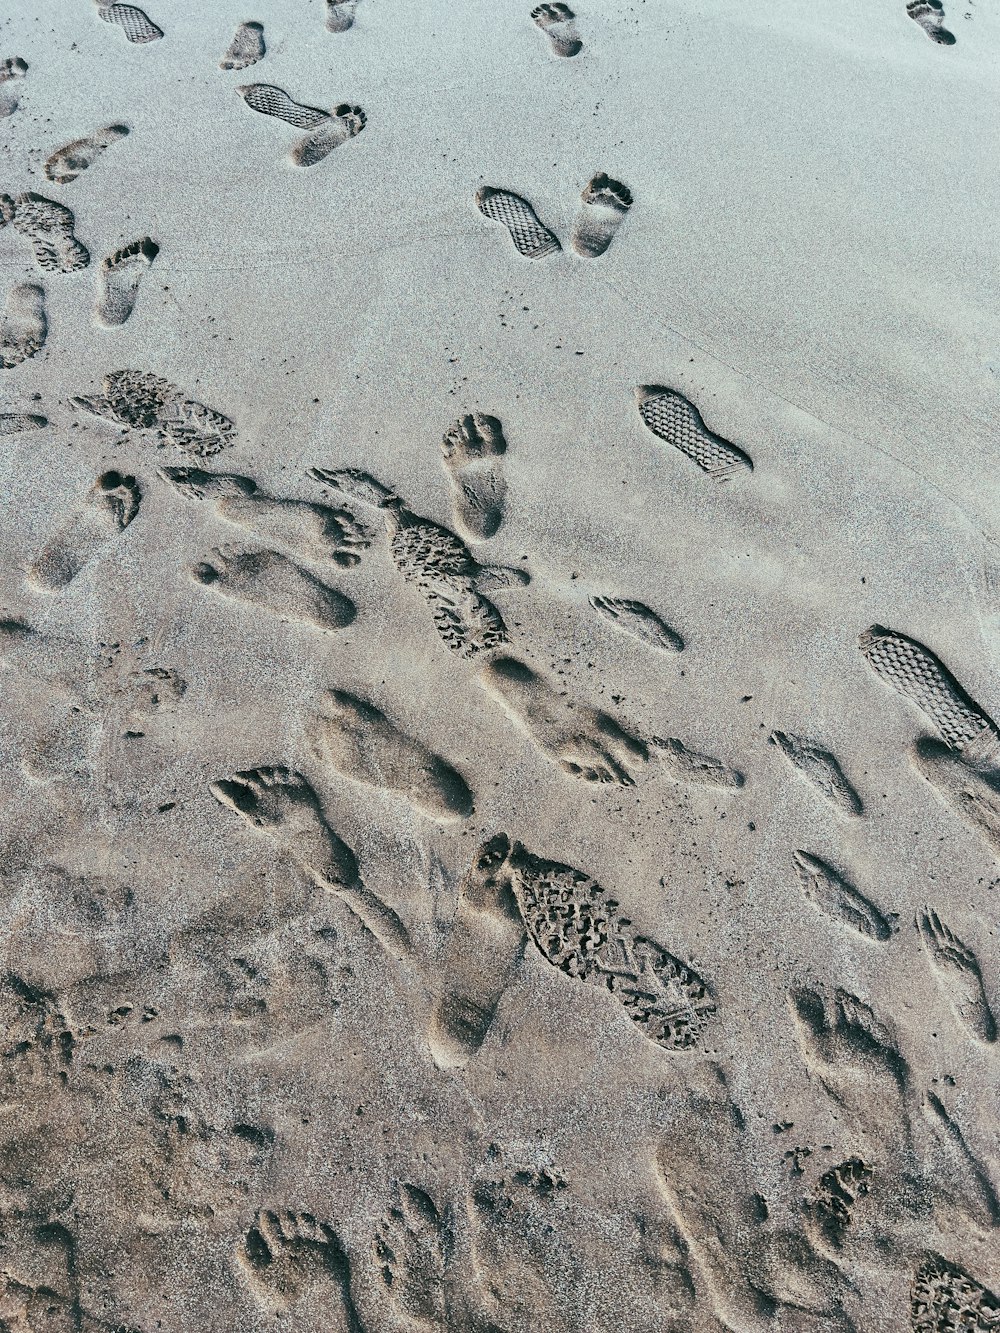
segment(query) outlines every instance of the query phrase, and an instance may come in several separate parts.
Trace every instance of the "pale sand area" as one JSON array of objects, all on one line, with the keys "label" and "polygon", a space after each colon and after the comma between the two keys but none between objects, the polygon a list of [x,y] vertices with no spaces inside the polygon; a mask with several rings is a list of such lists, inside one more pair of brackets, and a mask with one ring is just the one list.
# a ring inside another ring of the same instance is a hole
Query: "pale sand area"
[{"label": "pale sand area", "polygon": [[[91,0],[14,0],[0,20],[0,97],[4,358],[0,372],[2,757],[3,1091],[0,1101],[0,1329],[89,1333],[209,1330],[716,1333],[994,1329],[1000,1319],[997,1097],[1000,577],[995,469],[1000,338],[996,238],[999,14],[981,2],[931,17],[958,40],[934,42],[901,1],[581,4],[561,58],[525,3],[359,0],[355,15],[317,0],[193,6],[170,0],[104,22]],[[604,254],[576,252],[581,190],[603,172],[634,198]],[[475,203],[486,187],[520,195],[562,246],[530,261]],[[219,68],[240,22],[261,24],[265,55],[242,69]],[[258,115],[256,83],[346,120]],[[706,473],[706,439],[693,403],[732,474]],[[31,193],[71,209],[75,243]]]}]

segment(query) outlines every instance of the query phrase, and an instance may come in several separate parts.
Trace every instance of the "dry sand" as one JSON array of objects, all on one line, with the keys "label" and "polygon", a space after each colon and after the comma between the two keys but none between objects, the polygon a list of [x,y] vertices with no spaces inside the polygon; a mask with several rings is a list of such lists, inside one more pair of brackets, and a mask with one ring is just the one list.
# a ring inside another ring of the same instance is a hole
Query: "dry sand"
[{"label": "dry sand", "polygon": [[2,602],[0,1329],[15,1333],[454,1330],[471,1333],[906,1333],[1000,1327],[997,902],[1000,891],[1000,579],[996,471],[1000,326],[996,249],[1000,13],[983,0],[939,13],[932,4],[617,0],[579,6],[397,0],[150,1],[149,11],[83,0],[11,0],[0,19]]}]

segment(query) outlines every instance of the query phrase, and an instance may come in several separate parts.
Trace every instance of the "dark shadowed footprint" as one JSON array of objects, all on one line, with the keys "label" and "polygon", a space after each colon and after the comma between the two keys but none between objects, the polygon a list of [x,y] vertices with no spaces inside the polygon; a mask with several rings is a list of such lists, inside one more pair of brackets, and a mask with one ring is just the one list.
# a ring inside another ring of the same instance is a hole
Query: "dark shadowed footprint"
[{"label": "dark shadowed footprint", "polygon": [[892,933],[888,920],[873,903],[845,880],[828,863],[800,849],[794,853],[793,862],[803,894],[820,912],[874,940],[883,942],[889,939]]},{"label": "dark shadowed footprint", "polygon": [[159,246],[148,237],[143,237],[123,247],[103,260],[100,271],[100,292],[96,312],[98,322],[107,327],[123,325],[132,314],[138,295],[140,281],[159,253]]},{"label": "dark shadowed footprint", "polygon": [[682,637],[662,620],[656,613],[643,603],[636,600],[606,596],[592,596],[588,603],[599,616],[627,634],[655,648],[672,653],[681,652],[685,645]]},{"label": "dark shadowed footprint", "polygon": [[564,3],[544,3],[532,10],[531,17],[538,27],[548,36],[554,54],[560,57],[574,57],[581,51],[583,46],[577,31],[574,12]]},{"label": "dark shadowed footprint", "polygon": [[540,259],[561,249],[560,243],[554,234],[540,222],[531,204],[522,197],[513,192],[492,187],[482,187],[476,193],[476,204],[482,214],[489,219],[506,227],[519,254],[528,259]]},{"label": "dark shadowed footprint", "polygon": [[339,33],[348,30],[354,23],[358,0],[326,0],[326,14],[325,25],[328,32]]},{"label": "dark shadowed footprint", "polygon": [[331,1327],[343,1328],[348,1333],[364,1333],[352,1296],[350,1265],[347,1252],[334,1229],[311,1214],[280,1209],[267,1209],[260,1212],[241,1245],[237,1256],[262,1305],[274,1307],[281,1312],[302,1301],[310,1301],[317,1313],[325,1312],[324,1326],[331,1315],[335,1322]]},{"label": "dark shadowed footprint", "polygon": [[370,535],[348,510],[298,500],[274,497],[260,491],[252,479],[235,474],[215,473],[189,467],[163,467],[159,474],[187,499],[208,500],[221,518],[252,533],[260,539],[277,542],[307,560],[333,563],[343,568],[354,567],[370,544]]},{"label": "dark shadowed footprint", "polygon": [[10,116],[18,109],[20,96],[20,83],[24,78],[28,70],[28,63],[20,57],[14,57],[0,61],[0,119]]},{"label": "dark shadowed footprint", "polygon": [[941,919],[933,909],[927,908],[917,915],[917,927],[936,981],[958,1018],[976,1039],[985,1043],[996,1042],[997,1027],[984,987],[981,969],[977,956]]},{"label": "dark shadowed footprint", "polygon": [[506,488],[501,459],[508,448],[499,419],[476,411],[460,418],[444,434],[441,451],[453,485],[455,514],[459,526],[472,540],[483,540],[493,536],[503,522]]},{"label": "dark shadowed footprint", "polygon": [[99,17],[106,22],[120,27],[127,40],[134,44],[145,44],[161,39],[164,35],[162,30],[154,23],[142,9],[128,4],[113,4],[109,6],[100,6],[98,10]]},{"label": "dark shadowed footprint", "polygon": [[12,413],[0,412],[0,436],[17,434],[41,429],[48,425],[48,421],[44,416],[22,413]]},{"label": "dark shadowed footprint", "polygon": [[23,283],[12,288],[7,297],[0,319],[0,368],[10,369],[35,356],[44,346],[48,326],[46,317],[44,291],[40,285],[33,283]]},{"label": "dark shadowed footprint", "polygon": [[213,553],[212,558],[195,566],[191,574],[197,582],[223,595],[263,609],[283,620],[300,621],[326,631],[335,631],[353,623],[357,610],[351,600],[278,552],[266,550],[241,551],[230,547],[220,547]]},{"label": "dark shadowed footprint", "polygon": [[60,184],[69,184],[93,165],[108,147],[129,134],[129,127],[122,124],[114,124],[98,130],[90,135],[74,141],[60,148],[49,157],[44,166],[44,173],[50,181]]},{"label": "dark shadowed footprint", "polygon": [[633,203],[632,195],[625,185],[599,172],[587,185],[581,195],[582,205],[572,231],[572,246],[577,253],[586,258],[598,257],[607,250]]},{"label": "dark shadowed footprint", "polygon": [[408,1329],[433,1331],[448,1328],[448,1305],[446,1297],[446,1271],[453,1247],[451,1229],[430,1196],[414,1184],[398,1183],[396,1201],[383,1218],[373,1244],[374,1254],[381,1278],[391,1302],[404,1317]]},{"label": "dark shadowed footprint", "polygon": [[1000,1299],[961,1267],[932,1252],[927,1255],[915,1271],[911,1289],[910,1318],[913,1333],[990,1333],[1000,1327]]},{"label": "dark shadowed footprint", "polygon": [[299,166],[310,166],[322,161],[332,150],[356,135],[365,127],[366,118],[361,108],[347,104],[340,104],[331,112],[298,103],[283,90],[273,85],[255,84],[237,88],[237,92],[249,107],[261,114],[283,120],[297,128],[312,132],[292,150],[292,159]]},{"label": "dark shadowed footprint", "polygon": [[805,738],[777,730],[771,733],[769,740],[784,756],[792,768],[799,773],[841,813],[847,816],[860,816],[863,811],[863,803],[844,773],[840,764],[833,754]]},{"label": "dark shadowed footprint", "polygon": [[210,783],[210,792],[220,804],[234,812],[277,845],[316,885],[340,897],[390,955],[398,960],[411,954],[410,940],[398,916],[362,884],[354,852],[335,834],[327,821],[313,787],[301,773],[280,766],[267,766],[235,773],[232,777]]},{"label": "dark shadowed footprint", "polygon": [[103,394],[77,397],[72,402],[89,412],[131,428],[153,432],[159,443],[169,443],[190,454],[202,457],[214,454],[234,443],[235,424],[222,414],[187,396],[184,391],[152,373],[133,370],[122,370],[107,373],[103,378]]},{"label": "dark shadowed footprint", "polygon": [[408,735],[372,704],[344,691],[331,690],[324,696],[319,717],[310,722],[310,732],[317,757],[348,777],[368,785],[400,793],[426,814],[442,822],[469,816],[473,810],[473,796],[462,775],[439,755]]},{"label": "dark shadowed footprint", "polygon": [[90,260],[89,250],[74,236],[75,218],[73,212],[67,207],[36,193],[28,193],[18,196],[13,206],[12,225],[29,240],[33,248],[36,262],[42,270],[67,273],[86,267]]},{"label": "dark shadowed footprint", "polygon": [[344,103],[338,105],[324,123],[310,135],[293,148],[291,155],[292,161],[298,166],[309,167],[317,164],[323,160],[335,149],[360,133],[366,126],[366,115],[360,106]]},{"label": "dark shadowed footprint", "polygon": [[752,471],[753,463],[747,454],[708,429],[695,405],[678,393],[660,386],[641,386],[636,391],[641,419],[652,433],[684,454],[715,480],[723,481],[743,471]]},{"label": "dark shadowed footprint", "polygon": [[133,521],[139,510],[141,499],[141,490],[135,478],[115,471],[108,471],[100,476],[86,496],[82,505],[65,526],[49,543],[28,570],[29,580],[44,591],[55,592],[65,588],[100,551]]},{"label": "dark shadowed footprint", "polygon": [[924,31],[929,38],[937,44],[946,45],[956,44],[956,37],[943,26],[944,10],[940,0],[909,0],[906,6],[907,13]]},{"label": "dark shadowed footprint", "polygon": [[262,23],[254,21],[240,23],[228,48],[220,62],[220,68],[227,71],[242,70],[260,61],[266,52]]}]

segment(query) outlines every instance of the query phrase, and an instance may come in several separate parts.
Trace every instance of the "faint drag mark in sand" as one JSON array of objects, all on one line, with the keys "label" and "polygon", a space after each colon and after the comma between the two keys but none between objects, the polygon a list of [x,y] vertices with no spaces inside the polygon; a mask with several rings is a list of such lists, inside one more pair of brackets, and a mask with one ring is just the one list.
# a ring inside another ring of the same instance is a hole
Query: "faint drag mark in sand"
[{"label": "faint drag mark in sand", "polygon": [[295,1212],[285,1209],[265,1209],[260,1212],[237,1252],[237,1259],[250,1281],[262,1305],[275,1307],[279,1312],[288,1309],[301,1300],[310,1297],[328,1311],[335,1302],[347,1333],[364,1333],[351,1293],[351,1273],[347,1252],[333,1227],[307,1212]]},{"label": "faint drag mark in sand", "polygon": [[356,616],[356,606],[350,599],[280,553],[268,550],[241,551],[231,547],[220,547],[192,569],[192,576],[196,582],[224,596],[267,611],[282,620],[300,621],[325,631],[336,631],[352,623]]},{"label": "faint drag mark in sand", "polygon": [[574,13],[566,3],[543,3],[531,11],[531,17],[536,24],[549,38],[553,52],[557,56],[567,58],[577,56],[584,46],[577,32]]},{"label": "faint drag mark in sand", "polygon": [[119,26],[127,40],[133,44],[146,44],[160,39],[164,36],[163,32],[147,15],[142,9],[128,4],[99,5],[98,14],[103,21]]},{"label": "faint drag mark in sand", "polygon": [[753,471],[753,462],[747,454],[708,429],[695,405],[678,393],[660,386],[641,386],[636,391],[641,419],[652,433],[684,454],[715,480],[724,481],[744,471]]},{"label": "faint drag mark in sand", "polygon": [[646,605],[636,600],[617,597],[595,595],[589,598],[589,605],[602,619],[628,635],[659,650],[674,653],[682,651],[684,647],[684,639]]},{"label": "faint drag mark in sand", "polygon": [[73,212],[66,206],[36,193],[21,194],[15,201],[6,200],[4,211],[10,214],[8,220],[32,245],[36,262],[42,270],[67,273],[86,267],[90,260],[89,250],[74,236],[75,218]]},{"label": "faint drag mark in sand", "polygon": [[854,817],[863,814],[863,803],[844,773],[840,764],[833,754],[803,737],[776,730],[769,736],[770,741],[786,759],[793,770],[797,772],[827,799],[842,815]]},{"label": "faint drag mark in sand", "polygon": [[19,104],[20,95],[18,84],[24,79],[29,67],[26,61],[18,57],[0,60],[0,120],[15,113]]},{"label": "faint drag mark in sand", "polygon": [[906,12],[923,30],[932,41],[945,46],[955,44],[956,40],[955,36],[943,26],[944,12],[941,0],[909,0],[906,6]]},{"label": "faint drag mark in sand", "polygon": [[473,540],[485,540],[495,535],[502,523],[504,515],[506,487],[501,460],[508,447],[500,420],[485,413],[475,412],[460,418],[445,433],[442,443],[442,454],[453,486],[455,515],[459,526]]},{"label": "faint drag mark in sand", "polygon": [[793,854],[793,862],[802,892],[818,911],[876,941],[884,942],[891,937],[892,930],[888,920],[879,909],[824,861],[800,849]]},{"label": "faint drag mark in sand", "polygon": [[365,126],[366,118],[362,108],[343,103],[330,112],[298,103],[283,90],[273,85],[253,84],[235,89],[251,109],[263,115],[283,120],[297,128],[311,130],[310,135],[293,148],[291,154],[293,162],[304,167],[312,166],[323,160],[331,151],[359,133]]},{"label": "faint drag mark in sand", "polygon": [[519,254],[528,259],[539,259],[561,250],[561,246],[556,236],[540,222],[531,204],[521,196],[511,191],[489,187],[481,187],[476,193],[476,206],[485,217],[506,227]]},{"label": "faint drag mark in sand", "polygon": [[171,444],[190,454],[204,456],[215,454],[234,443],[235,425],[228,417],[187,396],[183,390],[148,372],[121,369],[104,375],[102,394],[76,397],[72,402],[86,411],[124,426],[151,432],[160,445]]},{"label": "faint drag mark in sand", "polygon": [[44,173],[50,181],[60,184],[69,184],[93,165],[109,146],[128,135],[131,131],[127,125],[115,124],[99,130],[90,135],[74,141],[60,148],[49,157],[44,165]]},{"label": "faint drag mark in sand", "polygon": [[11,369],[36,355],[43,347],[46,339],[48,325],[45,310],[45,300],[43,288],[34,282],[16,285],[10,290],[0,317],[0,368]]},{"label": "faint drag mark in sand", "polygon": [[250,21],[239,24],[230,45],[220,61],[220,68],[227,71],[244,69],[260,61],[266,53],[262,23]]},{"label": "faint drag mark in sand", "polygon": [[100,270],[101,291],[96,310],[98,322],[107,327],[121,326],[132,314],[138,295],[140,281],[159,253],[159,247],[151,238],[145,237],[129,243],[103,260]]},{"label": "faint drag mark in sand", "polygon": [[611,244],[633,203],[632,195],[625,185],[600,172],[592,178],[581,194],[581,207],[573,229],[571,241],[574,250],[584,258],[594,258],[603,254]]},{"label": "faint drag mark in sand", "polygon": [[85,497],[82,505],[65,526],[49,543],[29,569],[28,578],[39,588],[49,592],[61,591],[95,558],[110,541],[119,536],[138,514],[142,496],[136,478],[109,470],[100,476]]},{"label": "faint drag mark in sand", "polygon": [[985,992],[981,968],[977,956],[941,919],[933,909],[925,908],[917,917],[917,928],[935,979],[957,1017],[977,1040],[984,1043],[994,1043],[997,1036],[996,1022]]}]

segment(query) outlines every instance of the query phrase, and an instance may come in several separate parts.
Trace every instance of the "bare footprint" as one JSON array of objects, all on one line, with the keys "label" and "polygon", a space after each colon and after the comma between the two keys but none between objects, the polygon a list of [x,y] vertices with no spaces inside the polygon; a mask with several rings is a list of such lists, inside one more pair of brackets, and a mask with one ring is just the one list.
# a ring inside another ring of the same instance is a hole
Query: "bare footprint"
[{"label": "bare footprint", "polygon": [[354,852],[335,835],[324,815],[314,789],[301,774],[283,767],[269,766],[235,773],[231,778],[210,783],[210,792],[220,804],[236,813],[279,846],[316,884],[341,898],[393,958],[403,958],[411,953],[409,937],[397,915],[362,885]]},{"label": "bare footprint", "polygon": [[75,216],[68,207],[36,193],[25,193],[14,200],[12,224],[20,233],[26,236],[32,245],[37,263],[43,270],[67,273],[86,267],[90,260],[89,250],[74,236]]},{"label": "bare footprint", "polygon": [[316,756],[338,771],[362,783],[400,793],[426,814],[441,821],[450,821],[473,813],[473,795],[461,774],[441,757],[405,733],[372,704],[344,691],[331,690],[324,697],[320,715],[310,726]]},{"label": "bare footprint", "polygon": [[530,202],[513,192],[492,187],[482,187],[476,192],[476,205],[485,217],[506,227],[519,254],[528,259],[539,259],[560,250],[561,246],[555,235],[539,221]]},{"label": "bare footprint", "polygon": [[419,1330],[440,1330],[448,1327],[445,1280],[446,1268],[452,1252],[452,1239],[449,1228],[429,1195],[413,1184],[399,1183],[397,1190],[397,1202],[382,1219],[373,1247],[381,1278],[393,1304],[407,1319],[409,1328]]},{"label": "bare footprint", "polygon": [[1000,777],[993,768],[984,774],[958,755],[952,747],[931,738],[922,738],[909,750],[913,765],[931,785],[939,798],[990,846],[1000,859]]},{"label": "bare footprint", "polygon": [[44,416],[22,413],[0,413],[0,436],[17,434],[43,428],[48,425],[48,420]]},{"label": "bare footprint", "polygon": [[650,741],[650,757],[658,759],[661,765],[673,780],[689,785],[714,787],[721,790],[742,788],[745,781],[744,775],[713,756],[691,750],[680,739],[652,737]]},{"label": "bare footprint", "polygon": [[648,763],[649,751],[641,740],[626,731],[610,716],[599,710],[568,701],[552,686],[521,661],[511,658],[499,658],[483,667],[479,676],[480,682],[496,698],[541,751],[565,773],[589,782],[614,783],[626,786],[634,785],[633,773]]},{"label": "bare footprint", "polygon": [[327,31],[334,33],[346,32],[354,23],[358,0],[326,0],[326,17],[325,24]]},{"label": "bare footprint", "polygon": [[19,92],[18,85],[25,76],[29,67],[27,62],[20,57],[0,60],[0,119],[8,117],[16,111],[19,104]]},{"label": "bare footprint", "polygon": [[99,7],[98,12],[99,17],[106,22],[119,26],[130,43],[137,44],[145,44],[161,39],[164,35],[162,31],[146,14],[142,9],[128,4],[114,4]]},{"label": "bare footprint", "polygon": [[127,136],[130,131],[128,125],[114,124],[98,130],[92,134],[72,142],[60,148],[49,157],[44,166],[44,173],[50,181],[60,184],[69,184],[82,173],[90,168],[110,145]]},{"label": "bare footprint", "polygon": [[251,532],[259,538],[277,542],[309,561],[331,562],[342,568],[354,567],[370,544],[370,535],[348,510],[297,500],[273,497],[262,492],[249,477],[185,467],[163,467],[159,474],[186,498],[194,500],[208,499],[221,518]]},{"label": "bare footprint", "polygon": [[266,550],[240,551],[230,547],[219,547],[213,554],[212,559],[199,563],[191,572],[195,580],[223,595],[266,610],[283,620],[300,621],[326,631],[338,630],[353,622],[357,610],[351,600],[278,552]]},{"label": "bare footprint", "polygon": [[548,36],[554,53],[560,57],[574,57],[582,50],[583,44],[578,35],[573,11],[564,3],[543,3],[531,11],[531,18]]},{"label": "bare footprint", "polygon": [[627,634],[663,651],[674,653],[684,650],[684,642],[681,636],[664,622],[661,618],[646,605],[636,600],[606,596],[592,596],[589,600],[590,607],[603,618]]},{"label": "bare footprint", "polygon": [[799,773],[843,814],[849,816],[860,816],[863,811],[863,803],[844,773],[840,764],[833,754],[802,737],[776,730],[772,732],[769,740],[784,756],[792,768]]},{"label": "bare footprint", "polygon": [[943,27],[944,11],[941,0],[909,0],[906,6],[907,13],[924,31],[929,38],[937,44],[946,45],[956,44],[955,35]]},{"label": "bare footprint", "polygon": [[24,283],[11,289],[0,317],[0,368],[10,369],[35,356],[44,346],[48,328],[45,307],[44,291],[38,284]]},{"label": "bare footprint", "polygon": [[184,391],[157,376],[144,371],[122,370],[107,373],[103,378],[103,394],[77,397],[72,402],[87,411],[125,426],[153,432],[159,443],[169,443],[190,454],[203,457],[217,453],[234,443],[235,425],[229,418],[186,395]]},{"label": "bare footprint", "polygon": [[985,992],[980,965],[974,952],[950,930],[933,909],[925,908],[917,917],[917,927],[936,979],[954,1011],[976,1039],[985,1043],[995,1043],[997,1035],[996,1023]]},{"label": "bare footprint", "polygon": [[582,206],[572,232],[572,246],[577,253],[586,258],[598,257],[608,249],[633,202],[631,192],[620,182],[600,173],[592,178],[581,194]]},{"label": "bare footprint", "polygon": [[892,932],[888,921],[876,905],[846,881],[828,863],[799,849],[794,853],[793,862],[803,894],[818,910],[873,940],[883,942],[889,939]]},{"label": "bare footprint", "polygon": [[267,1208],[259,1212],[237,1255],[263,1304],[275,1305],[279,1312],[302,1300],[311,1298],[325,1313],[324,1326],[332,1315],[331,1300],[336,1302],[343,1323],[336,1321],[336,1326],[345,1328],[348,1333],[364,1333],[352,1296],[350,1265],[346,1250],[333,1228],[309,1213]]},{"label": "bare footprint", "polygon": [[483,540],[493,536],[503,522],[506,487],[500,459],[506,452],[507,446],[500,420],[478,411],[458,419],[445,433],[441,449],[454,489],[454,507],[458,524],[472,540]]},{"label": "bare footprint", "polygon": [[220,61],[220,68],[227,71],[244,69],[260,61],[266,52],[262,23],[254,21],[239,23],[230,45]]},{"label": "bare footprint", "polygon": [[366,126],[366,115],[359,106],[344,103],[338,105],[322,125],[292,149],[291,158],[296,165],[303,167],[314,166],[326,158],[332,151],[360,133]]},{"label": "bare footprint", "polygon": [[147,236],[137,240],[111,254],[102,263],[100,272],[101,290],[96,312],[98,321],[104,326],[112,327],[124,324],[131,315],[137,299],[140,281],[159,253],[159,246]]},{"label": "bare footprint", "polygon": [[660,386],[641,386],[636,391],[641,419],[651,432],[686,455],[713,479],[723,481],[743,471],[752,471],[753,463],[749,456],[732,444],[711,432],[706,426],[697,408],[680,394]]},{"label": "bare footprint", "polygon": [[117,537],[136,518],[141,502],[141,490],[135,478],[115,471],[108,471],[101,475],[88,493],[81,508],[49,543],[28,571],[28,577],[37,587],[55,593],[67,586],[109,541]]}]

